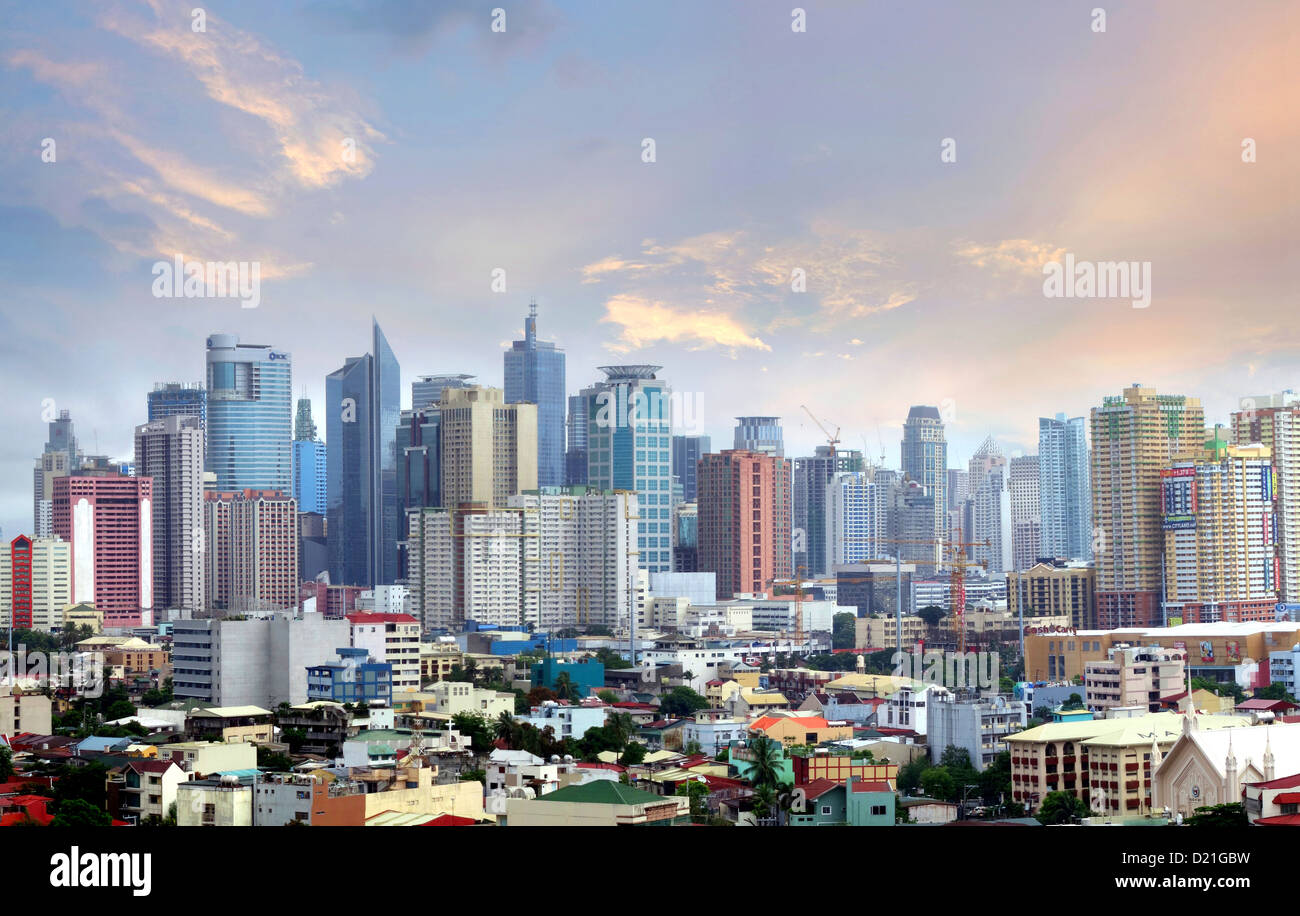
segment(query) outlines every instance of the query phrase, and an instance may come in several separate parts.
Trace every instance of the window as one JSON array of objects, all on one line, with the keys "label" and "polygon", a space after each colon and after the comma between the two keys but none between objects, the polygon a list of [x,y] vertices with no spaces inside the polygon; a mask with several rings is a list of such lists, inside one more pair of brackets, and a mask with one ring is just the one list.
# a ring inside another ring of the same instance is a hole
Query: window
[{"label": "window", "polygon": [[887,812],[886,806],[882,805],[873,805],[870,810],[871,816],[884,816]]},{"label": "window", "polygon": [[825,805],[821,807],[821,815],[829,815],[833,812],[830,806],[825,806]]}]

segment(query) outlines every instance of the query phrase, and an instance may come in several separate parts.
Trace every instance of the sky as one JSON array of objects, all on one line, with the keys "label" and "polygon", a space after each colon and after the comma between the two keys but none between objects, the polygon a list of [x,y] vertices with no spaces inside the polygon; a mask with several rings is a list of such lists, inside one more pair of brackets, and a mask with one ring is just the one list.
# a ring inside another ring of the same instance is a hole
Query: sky
[{"label": "sky", "polygon": [[[804,404],[850,447],[897,467],[902,422],[913,403],[941,406],[955,468],[990,434],[1008,454],[1035,453],[1038,416],[1079,415],[1134,382],[1203,399],[1208,421],[1225,421],[1240,397],[1300,387],[1296,364],[1300,186],[1300,4],[1261,0],[804,2],[801,32],[789,4],[754,0],[637,4],[535,0],[220,2],[193,16],[198,0],[10,3],[0,41],[0,382],[0,525],[6,537],[31,529],[31,469],[47,438],[43,413],[69,409],[84,451],[128,457],[154,383],[202,379],[206,335],[219,331],[292,352],[295,392],[312,398],[322,431],[324,376],[369,348],[371,316],[380,322],[402,366],[405,403],[416,375],[455,370],[501,386],[502,356],[536,298],[541,336],[565,348],[571,394],[601,377],[598,365],[652,362],[692,403],[715,448],[730,447],[735,415],[780,415],[790,456],[825,441]],[[155,297],[154,264],[185,260],[256,262],[262,280],[256,309],[233,298]],[[1149,263],[1151,300],[1045,296],[1043,265],[1065,258]]]}]

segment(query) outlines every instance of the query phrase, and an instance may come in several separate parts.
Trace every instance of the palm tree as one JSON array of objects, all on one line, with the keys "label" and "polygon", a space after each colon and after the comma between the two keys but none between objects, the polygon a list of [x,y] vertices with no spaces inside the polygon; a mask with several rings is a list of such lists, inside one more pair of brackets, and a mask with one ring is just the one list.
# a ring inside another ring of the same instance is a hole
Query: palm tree
[{"label": "palm tree", "polygon": [[562,672],[557,677],[555,683],[555,692],[562,699],[572,702],[580,700],[580,691],[577,685],[572,682],[570,675],[566,672]]},{"label": "palm tree", "polygon": [[778,817],[779,823],[784,825],[789,823],[789,815],[795,808],[797,800],[802,797],[797,791],[793,783],[781,783],[777,795]]},{"label": "palm tree", "polygon": [[779,783],[779,770],[784,758],[783,750],[780,744],[766,735],[760,735],[750,740],[748,748],[751,755],[749,781],[756,789],[760,787],[773,787]]},{"label": "palm tree", "polygon": [[760,784],[754,790],[751,797],[754,804],[754,813],[756,817],[761,819],[769,817],[777,802],[776,794],[771,784]]}]

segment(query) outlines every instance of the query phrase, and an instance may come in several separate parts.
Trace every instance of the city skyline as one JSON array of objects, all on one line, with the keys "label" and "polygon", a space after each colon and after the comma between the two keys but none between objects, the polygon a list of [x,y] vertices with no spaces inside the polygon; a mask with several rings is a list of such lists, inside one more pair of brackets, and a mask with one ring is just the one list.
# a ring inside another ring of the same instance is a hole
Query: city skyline
[{"label": "city skyline", "polygon": [[[736,415],[781,415],[788,456],[810,455],[823,438],[799,405],[843,428],[844,447],[894,456],[911,405],[951,406],[945,433],[955,468],[990,434],[1012,454],[1036,452],[1038,418],[1081,415],[1133,383],[1201,398],[1208,422],[1226,422],[1241,397],[1300,387],[1285,356],[1298,343],[1290,311],[1285,155],[1296,134],[1284,36],[1300,13],[1274,4],[1242,3],[1228,19],[1165,3],[1113,8],[1105,34],[1090,31],[1086,11],[1009,2],[986,9],[947,8],[950,28],[927,33],[928,10],[809,9],[808,32],[794,36],[782,6],[617,12],[636,44],[615,40],[595,6],[531,3],[515,8],[500,40],[465,11],[369,16],[366,5],[310,14],[229,3],[197,37],[211,57],[185,56],[174,37],[191,35],[189,6],[112,4],[92,14],[57,4],[18,11],[0,49],[12,141],[0,152],[6,173],[0,271],[11,297],[0,322],[0,355],[13,396],[0,405],[0,523],[7,537],[30,532],[30,471],[45,439],[46,410],[70,410],[83,451],[126,458],[155,382],[202,378],[202,339],[222,331],[294,354],[293,393],[304,390],[324,417],[324,376],[357,350],[373,312],[411,378],[439,370],[475,373],[480,383],[503,388],[500,353],[523,334],[522,310],[535,295],[547,333],[568,355],[567,395],[595,382],[604,363],[662,364],[676,391],[702,395],[701,432],[727,443]],[[1040,265],[1065,256],[1151,261],[1154,297],[1144,310],[1118,299],[1046,299]],[[233,301],[154,298],[150,267],[181,252],[190,258],[259,261],[263,286],[257,309]],[[680,64],[672,80],[657,71],[669,47]],[[943,138],[956,138],[956,162],[940,161]],[[342,138],[357,140],[354,161],[336,156]],[[41,161],[42,139],[58,141],[57,161]],[[1258,162],[1242,163],[1241,141],[1257,142]],[[791,291],[793,269],[807,271],[807,292]],[[641,161],[644,138],[656,140],[656,162]],[[505,292],[491,290],[495,268],[506,270]],[[987,96],[1015,98],[1016,105],[988,107]],[[1149,111],[1166,113],[1154,136]]]}]

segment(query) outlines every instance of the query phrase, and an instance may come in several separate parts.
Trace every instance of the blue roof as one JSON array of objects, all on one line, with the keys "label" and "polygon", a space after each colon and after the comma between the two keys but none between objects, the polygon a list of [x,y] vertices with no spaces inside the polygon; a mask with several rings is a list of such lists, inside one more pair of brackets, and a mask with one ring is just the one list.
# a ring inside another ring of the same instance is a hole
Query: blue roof
[{"label": "blue roof", "polygon": [[76,745],[78,751],[96,751],[100,752],[127,747],[131,743],[131,739],[110,737],[90,736]]}]

